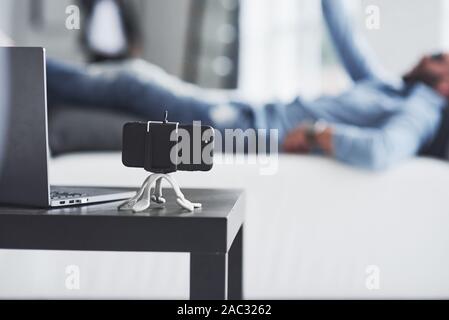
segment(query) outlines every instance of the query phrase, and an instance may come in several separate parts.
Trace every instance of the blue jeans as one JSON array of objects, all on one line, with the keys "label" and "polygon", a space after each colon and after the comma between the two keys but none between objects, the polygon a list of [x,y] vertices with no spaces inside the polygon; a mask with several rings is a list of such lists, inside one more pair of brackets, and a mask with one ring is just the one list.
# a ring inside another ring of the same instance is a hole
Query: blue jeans
[{"label": "blue jeans", "polygon": [[174,77],[169,75],[157,67],[141,60],[131,60],[119,64],[105,63],[86,68],[67,64],[48,59],[47,64],[47,76],[48,98],[50,106],[65,105],[100,108],[128,112],[141,116],[147,120],[163,120],[165,110],[169,115],[169,120],[184,123],[199,121],[206,125],[210,125],[220,130],[227,128],[250,128],[255,126],[253,110],[248,103],[239,100],[231,91],[207,90],[185,83]]}]

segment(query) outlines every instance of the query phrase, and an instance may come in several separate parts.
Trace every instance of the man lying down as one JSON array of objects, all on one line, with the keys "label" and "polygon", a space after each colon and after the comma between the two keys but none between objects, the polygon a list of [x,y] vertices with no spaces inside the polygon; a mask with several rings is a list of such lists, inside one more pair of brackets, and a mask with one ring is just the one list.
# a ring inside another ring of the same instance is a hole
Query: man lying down
[{"label": "man lying down", "polygon": [[186,84],[144,61],[134,60],[114,65],[106,63],[87,68],[80,68],[50,60],[47,63],[48,94],[50,106],[59,103],[75,105],[93,105],[107,109],[125,109],[149,119],[159,120],[164,111],[168,110],[171,120],[184,123],[199,120],[220,130],[228,128],[255,129],[277,129],[281,148],[284,152],[305,153],[314,150],[347,164],[370,169],[384,169],[421,152],[436,142],[445,144],[445,138],[441,142],[440,128],[446,128],[442,120],[449,93],[449,54],[442,54],[424,57],[417,66],[402,78],[390,75],[377,63],[368,47],[354,26],[343,1],[339,0],[322,0],[323,13],[335,46],[347,71],[354,82],[353,87],[336,97],[324,96],[314,101],[307,101],[298,97],[289,103],[268,102],[261,106],[256,106],[238,97],[238,92],[212,91]]}]

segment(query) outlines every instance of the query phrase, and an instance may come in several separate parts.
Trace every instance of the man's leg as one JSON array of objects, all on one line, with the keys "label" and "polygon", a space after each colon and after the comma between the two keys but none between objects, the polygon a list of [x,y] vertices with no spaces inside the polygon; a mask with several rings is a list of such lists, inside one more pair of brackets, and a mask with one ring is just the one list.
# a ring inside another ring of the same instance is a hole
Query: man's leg
[{"label": "man's leg", "polygon": [[49,60],[47,64],[47,77],[49,101],[53,104],[59,103],[126,111],[141,115],[149,120],[159,120],[163,118],[164,111],[169,111],[169,120],[183,122],[200,121],[204,124],[209,124],[219,128],[246,128],[254,126],[251,106],[233,99],[230,94],[202,89],[185,83],[167,74],[160,69],[142,61],[136,61],[119,65],[114,65],[95,66],[89,69],[77,67]]}]

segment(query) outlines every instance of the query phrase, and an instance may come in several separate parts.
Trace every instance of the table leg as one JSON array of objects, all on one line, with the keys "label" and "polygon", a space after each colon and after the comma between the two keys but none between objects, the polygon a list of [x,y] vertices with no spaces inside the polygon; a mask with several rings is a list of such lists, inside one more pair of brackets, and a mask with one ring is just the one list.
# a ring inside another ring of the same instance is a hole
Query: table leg
[{"label": "table leg", "polygon": [[228,263],[228,299],[233,300],[242,300],[243,298],[243,239],[243,231],[244,227],[242,225],[234,240],[229,252]]},{"label": "table leg", "polygon": [[228,254],[224,253],[191,253],[190,258],[190,300],[223,300],[227,299]]},{"label": "table leg", "polygon": [[242,288],[243,268],[242,258],[243,248],[243,225],[236,236],[228,253],[191,253],[190,258],[190,299],[195,300],[227,300],[225,299],[240,300],[243,298]]}]

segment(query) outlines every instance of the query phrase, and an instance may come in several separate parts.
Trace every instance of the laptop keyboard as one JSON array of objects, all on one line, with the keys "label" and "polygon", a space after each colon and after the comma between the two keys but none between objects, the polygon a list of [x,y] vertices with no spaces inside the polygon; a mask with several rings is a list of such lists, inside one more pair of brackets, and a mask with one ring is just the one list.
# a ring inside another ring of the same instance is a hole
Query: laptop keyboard
[{"label": "laptop keyboard", "polygon": [[60,191],[52,191],[50,194],[50,196],[52,200],[62,200],[75,198],[84,197],[88,195],[84,193],[76,193]]}]

